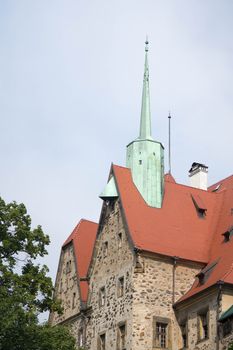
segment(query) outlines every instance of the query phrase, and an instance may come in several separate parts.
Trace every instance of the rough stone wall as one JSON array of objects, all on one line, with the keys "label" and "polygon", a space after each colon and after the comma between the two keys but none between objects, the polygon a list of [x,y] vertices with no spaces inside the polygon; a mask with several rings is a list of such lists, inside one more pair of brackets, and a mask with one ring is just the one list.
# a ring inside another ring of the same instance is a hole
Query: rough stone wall
[{"label": "rough stone wall", "polygon": [[[99,334],[106,333],[106,349],[116,349],[118,328],[119,324],[125,323],[126,327],[126,345],[127,349],[132,349],[130,335],[132,332],[132,283],[133,253],[130,247],[120,212],[118,199],[114,205],[110,205],[106,208],[105,218],[101,219],[102,229],[96,243],[95,249],[95,253],[91,271],[89,287],[89,295],[88,306],[92,306],[92,311],[91,318],[87,326],[87,349],[96,350]],[[102,306],[99,305],[99,295],[101,287],[105,287],[105,304]],[[118,296],[118,288],[119,278],[124,277],[124,287],[123,296]],[[121,234],[122,241],[120,243],[119,234]],[[106,241],[108,246],[106,251]]]},{"label": "rough stone wall", "polygon": [[[77,316],[69,320],[67,324],[70,327],[71,333],[74,337],[76,341],[76,346],[78,350],[81,346],[83,348],[85,347],[86,333],[86,327],[87,321],[86,317],[82,314],[78,314]],[[82,337],[82,341],[80,338]],[[82,331],[82,335],[81,334]]]},{"label": "rough stone wall", "polygon": [[177,263],[175,270],[175,290],[173,296],[173,281],[174,265],[172,260],[147,257],[142,258],[144,261],[144,271],[139,273],[135,271],[133,278],[133,285],[134,289],[133,300],[133,313],[132,336],[132,349],[137,350],[141,349],[146,350],[156,349],[153,345],[153,321],[155,317],[166,318],[170,320],[169,333],[169,349],[177,350],[182,348],[182,340],[180,331],[172,305],[173,305],[173,300],[177,300],[193,285],[194,277],[199,271],[201,266]]},{"label": "rough stone wall", "polygon": [[[223,334],[223,324],[220,324],[220,350],[227,350],[230,344],[233,344],[233,317],[230,321],[232,330],[230,334],[225,336]],[[229,309],[233,304],[233,293],[232,289],[227,289],[223,291],[221,301],[221,310],[220,308],[221,314]]]},{"label": "rough stone wall", "polygon": [[[233,344],[233,331],[230,333],[230,334],[224,337],[222,337],[220,341],[220,345],[219,350],[228,350],[230,344]],[[231,321],[231,325],[232,329],[233,330],[233,318]]]},{"label": "rough stone wall", "polygon": [[78,285],[78,279],[76,269],[76,265],[74,251],[72,243],[71,243],[62,249],[58,271],[57,276],[55,287],[55,292],[56,298],[62,300],[62,304],[64,311],[62,315],[58,315],[57,313],[53,313],[50,317],[50,321],[53,325],[64,321],[80,312],[80,295]]},{"label": "rough stone wall", "polygon": [[[178,312],[180,320],[187,320],[188,338],[188,349],[193,350],[212,350],[217,349],[216,345],[217,339],[217,316],[219,308],[218,305],[218,294],[216,291],[206,295],[203,297],[196,300],[190,300],[188,307],[183,308]],[[208,312],[208,339],[198,340],[198,316],[204,312]]]}]

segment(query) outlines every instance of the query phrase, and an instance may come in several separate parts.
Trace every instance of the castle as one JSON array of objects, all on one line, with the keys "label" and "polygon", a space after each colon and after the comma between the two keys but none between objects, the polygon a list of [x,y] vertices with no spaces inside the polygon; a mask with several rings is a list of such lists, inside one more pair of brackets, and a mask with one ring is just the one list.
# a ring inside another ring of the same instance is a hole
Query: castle
[{"label": "castle", "polygon": [[227,349],[233,341],[233,175],[207,188],[207,178],[208,166],[194,162],[189,172],[190,186],[178,184],[170,173],[164,175],[164,149],[162,144],[151,137],[151,127],[148,56],[148,42],[146,42],[140,132],[139,137],[127,146],[127,160],[126,167],[112,165],[106,187],[100,196],[103,202],[99,224],[82,219],[62,246],[55,287],[55,296],[62,300],[64,311],[62,316],[52,312],[49,319],[51,324],[69,324],[77,341],[77,348],[92,350],[156,350],[160,349],[219,350]]}]

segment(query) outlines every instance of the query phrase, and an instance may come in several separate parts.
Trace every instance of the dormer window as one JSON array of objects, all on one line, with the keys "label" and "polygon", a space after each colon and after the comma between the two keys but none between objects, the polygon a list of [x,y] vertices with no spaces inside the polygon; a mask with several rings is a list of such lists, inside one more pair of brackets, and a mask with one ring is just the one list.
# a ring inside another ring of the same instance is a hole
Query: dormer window
[{"label": "dormer window", "polygon": [[220,189],[221,185],[221,183],[217,185],[212,191],[212,192],[216,192]]},{"label": "dormer window", "polygon": [[231,226],[227,231],[222,234],[224,237],[224,242],[226,242],[230,241],[231,236],[233,236],[233,226]]},{"label": "dormer window", "polygon": [[192,194],[191,196],[195,207],[198,215],[201,218],[205,218],[207,210],[206,206],[203,202],[199,195],[196,195]]},{"label": "dormer window", "polygon": [[195,276],[198,277],[199,281],[199,284],[202,285],[207,281],[213,270],[217,264],[219,260],[215,260],[215,261],[210,264],[209,264]]}]

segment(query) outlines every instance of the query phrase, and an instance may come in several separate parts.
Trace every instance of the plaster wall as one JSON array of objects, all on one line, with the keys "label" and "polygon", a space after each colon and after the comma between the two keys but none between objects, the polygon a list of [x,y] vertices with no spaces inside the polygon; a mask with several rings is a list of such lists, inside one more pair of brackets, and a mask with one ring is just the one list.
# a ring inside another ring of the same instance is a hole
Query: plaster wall
[{"label": "plaster wall", "polygon": [[233,304],[233,291],[229,292],[224,292],[222,296],[222,312],[224,312],[228,310]]},{"label": "plaster wall", "polygon": [[193,187],[205,190],[207,190],[208,182],[208,176],[207,172],[203,171],[200,171],[190,176],[190,186]]}]

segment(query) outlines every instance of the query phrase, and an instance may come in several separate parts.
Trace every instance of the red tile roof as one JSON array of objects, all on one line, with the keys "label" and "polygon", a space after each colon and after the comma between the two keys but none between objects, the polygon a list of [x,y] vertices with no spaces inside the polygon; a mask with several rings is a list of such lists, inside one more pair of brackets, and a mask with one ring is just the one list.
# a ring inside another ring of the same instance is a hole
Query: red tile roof
[{"label": "red tile roof", "polygon": [[[140,249],[173,257],[178,255],[180,258],[198,262],[207,263],[209,259],[210,244],[213,238],[214,228],[216,224],[215,213],[221,202],[216,200],[216,194],[214,193],[182,185],[169,181],[165,181],[165,189],[162,209],[153,208],[147,205],[132,181],[131,172],[128,168],[113,166],[115,177],[130,233],[135,246]],[[192,195],[197,196],[204,202],[207,208],[207,213],[205,218],[201,219],[198,215],[197,211],[192,199]]]},{"label": "red tile roof", "polygon": [[[202,286],[197,278],[192,288],[181,300],[183,300],[205,289],[221,280],[227,283],[233,283],[233,236],[229,242],[223,242],[223,238],[222,234],[228,230],[230,226],[233,226],[233,214],[231,208],[233,208],[233,176],[230,177],[212,186],[206,191],[178,184],[171,180],[170,175],[165,175],[165,190],[163,204],[161,209],[153,208],[147,205],[134,184],[132,180],[131,171],[127,168],[113,165],[113,170],[130,234],[135,246],[140,249],[173,257],[178,256],[179,258],[207,264],[212,264],[214,261],[219,260],[211,272],[209,278]],[[206,215],[202,219],[198,214],[195,205],[192,199],[193,197],[199,206],[206,209]],[[218,191],[212,191],[221,183]]]},{"label": "red tile roof", "polygon": [[[77,225],[65,242],[64,241],[63,247],[72,242],[74,249],[76,264],[77,272],[79,279],[87,279],[87,273],[91,258],[96,236],[97,231],[98,227],[98,224],[87,220],[82,219]],[[88,288],[88,281],[80,281],[80,285],[81,299],[83,302],[87,302]]]},{"label": "red tile roof", "polygon": [[[218,261],[212,270],[206,282],[200,286],[198,277],[190,290],[179,300],[182,301],[216,283],[220,280],[233,285],[233,236],[229,242],[224,242],[223,234],[233,225],[233,185],[233,176],[226,179],[210,187],[207,191],[176,183],[171,174],[165,174],[165,187],[163,204],[161,209],[148,206],[134,184],[132,178],[130,169],[124,167],[113,165],[113,172],[128,227],[134,246],[142,250],[173,257],[202,263],[208,266]],[[98,226],[97,224],[86,220],[81,220],[64,244],[64,246],[73,241],[77,265],[78,276],[82,278],[86,277],[91,258]],[[81,281],[80,285],[83,302],[87,300],[88,286],[87,281]],[[202,219],[198,214],[197,208],[205,210],[205,215]]]},{"label": "red tile roof", "polygon": [[216,212],[217,221],[214,230],[214,235],[211,244],[210,255],[208,261],[209,266],[214,260],[219,259],[219,260],[206,282],[202,285],[199,284],[199,280],[197,278],[191,289],[179,301],[183,301],[197,293],[202,291],[220,281],[226,283],[233,284],[233,237],[231,237],[229,241],[225,242],[222,234],[228,230],[233,224],[233,214],[232,210],[233,206],[233,176],[231,176],[212,186],[207,190],[210,192],[216,188],[218,184],[222,184],[221,185],[216,193],[216,197],[221,197],[221,204],[220,208]]}]

